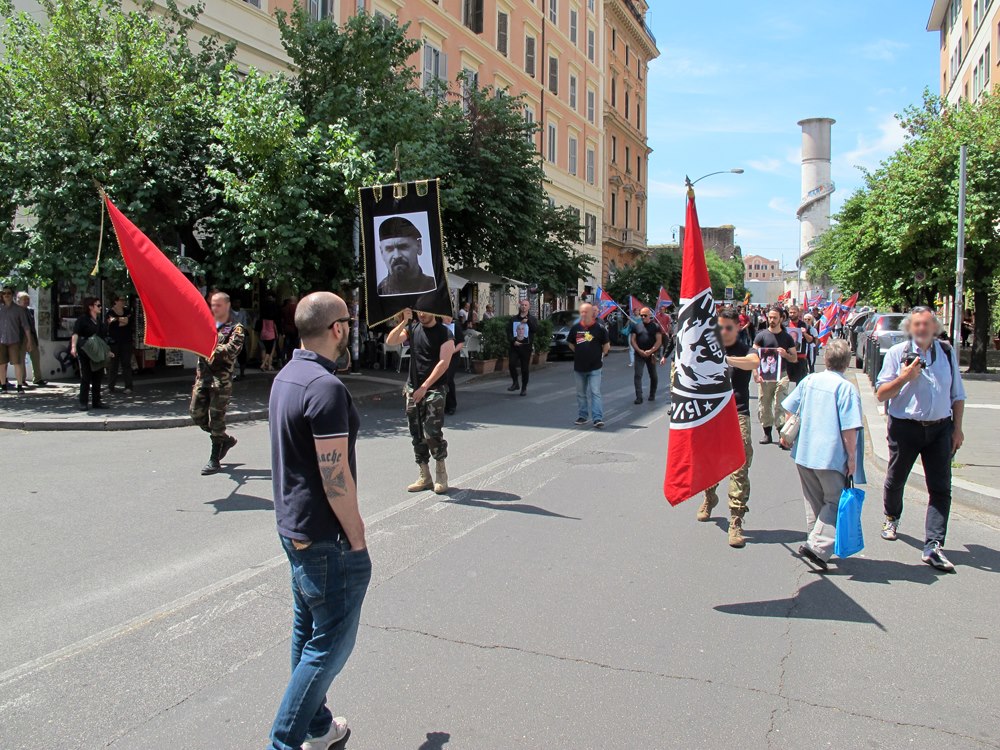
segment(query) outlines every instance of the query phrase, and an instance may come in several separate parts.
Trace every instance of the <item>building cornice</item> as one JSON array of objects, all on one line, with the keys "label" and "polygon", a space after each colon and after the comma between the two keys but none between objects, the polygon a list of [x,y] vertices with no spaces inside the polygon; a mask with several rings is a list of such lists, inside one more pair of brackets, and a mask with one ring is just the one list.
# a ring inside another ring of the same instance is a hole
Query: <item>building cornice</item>
[{"label": "building cornice", "polygon": [[625,6],[626,0],[605,0],[606,22],[612,21],[607,16],[609,12],[622,24],[630,30],[634,39],[642,47],[648,59],[652,59],[658,57],[660,53],[653,38],[644,26]]}]

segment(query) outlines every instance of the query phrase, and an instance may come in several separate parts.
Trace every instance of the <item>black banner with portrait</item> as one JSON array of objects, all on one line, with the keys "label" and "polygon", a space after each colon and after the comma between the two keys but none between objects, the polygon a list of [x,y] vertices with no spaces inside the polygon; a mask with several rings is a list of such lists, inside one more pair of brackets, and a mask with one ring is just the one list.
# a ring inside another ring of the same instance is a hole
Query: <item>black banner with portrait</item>
[{"label": "black banner with portrait", "polygon": [[443,253],[443,236],[439,206],[439,181],[435,179],[398,184],[367,187],[359,189],[362,255],[364,267],[366,316],[369,326],[375,326],[390,319],[405,308],[441,316],[454,316],[449,293]]}]

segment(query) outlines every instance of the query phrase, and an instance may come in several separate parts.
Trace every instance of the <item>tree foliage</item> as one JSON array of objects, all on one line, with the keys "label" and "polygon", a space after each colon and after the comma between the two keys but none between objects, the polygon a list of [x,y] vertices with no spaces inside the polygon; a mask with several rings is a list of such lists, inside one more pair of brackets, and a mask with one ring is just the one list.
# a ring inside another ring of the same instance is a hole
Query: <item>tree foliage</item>
[{"label": "tree foliage", "polygon": [[664,250],[641,255],[633,265],[624,267],[615,273],[608,285],[607,290],[612,297],[624,306],[630,295],[634,295],[646,304],[656,304],[661,286],[675,296],[679,294],[681,275],[681,256],[679,252]]},{"label": "tree foliage", "polygon": [[957,242],[960,146],[968,145],[966,237],[966,288],[974,301],[976,325],[972,355],[972,371],[985,371],[993,292],[1000,257],[1000,97],[986,95],[979,103],[964,102],[954,107],[926,92],[922,104],[909,109],[899,118],[907,133],[906,143],[865,178],[865,186],[850,197],[836,217],[836,225],[822,237],[809,265],[810,277],[830,279],[843,289],[859,291],[864,299],[879,305],[933,304],[937,297],[952,294],[955,287],[955,250]]}]

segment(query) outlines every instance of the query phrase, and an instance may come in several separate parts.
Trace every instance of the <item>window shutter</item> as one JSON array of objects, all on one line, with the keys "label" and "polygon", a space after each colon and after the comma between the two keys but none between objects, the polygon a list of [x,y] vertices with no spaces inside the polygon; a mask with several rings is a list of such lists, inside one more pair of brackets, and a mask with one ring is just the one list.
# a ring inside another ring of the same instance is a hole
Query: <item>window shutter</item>
[{"label": "window shutter", "polygon": [[433,67],[433,50],[429,44],[425,43],[424,48],[423,82],[425,90],[430,86],[433,76],[432,65]]},{"label": "window shutter", "polygon": [[530,76],[535,77],[536,73],[535,68],[535,50],[536,42],[535,38],[528,36],[525,41],[525,70]]},{"label": "window shutter", "polygon": [[498,13],[498,20],[497,43],[498,50],[505,56],[508,54],[508,16],[504,13]]},{"label": "window shutter", "polygon": [[474,24],[473,30],[478,34],[483,33],[484,27],[484,0],[474,0],[475,7]]}]

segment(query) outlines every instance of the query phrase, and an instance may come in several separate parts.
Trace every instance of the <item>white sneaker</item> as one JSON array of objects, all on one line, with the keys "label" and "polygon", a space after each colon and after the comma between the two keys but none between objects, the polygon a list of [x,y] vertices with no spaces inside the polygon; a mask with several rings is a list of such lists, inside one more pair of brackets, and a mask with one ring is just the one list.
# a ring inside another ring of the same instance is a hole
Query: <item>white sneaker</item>
[{"label": "white sneaker", "polygon": [[330,730],[324,736],[313,738],[307,738],[302,745],[302,750],[327,750],[332,745],[344,739],[349,732],[348,724],[346,718],[342,717],[335,717],[332,721]]}]

